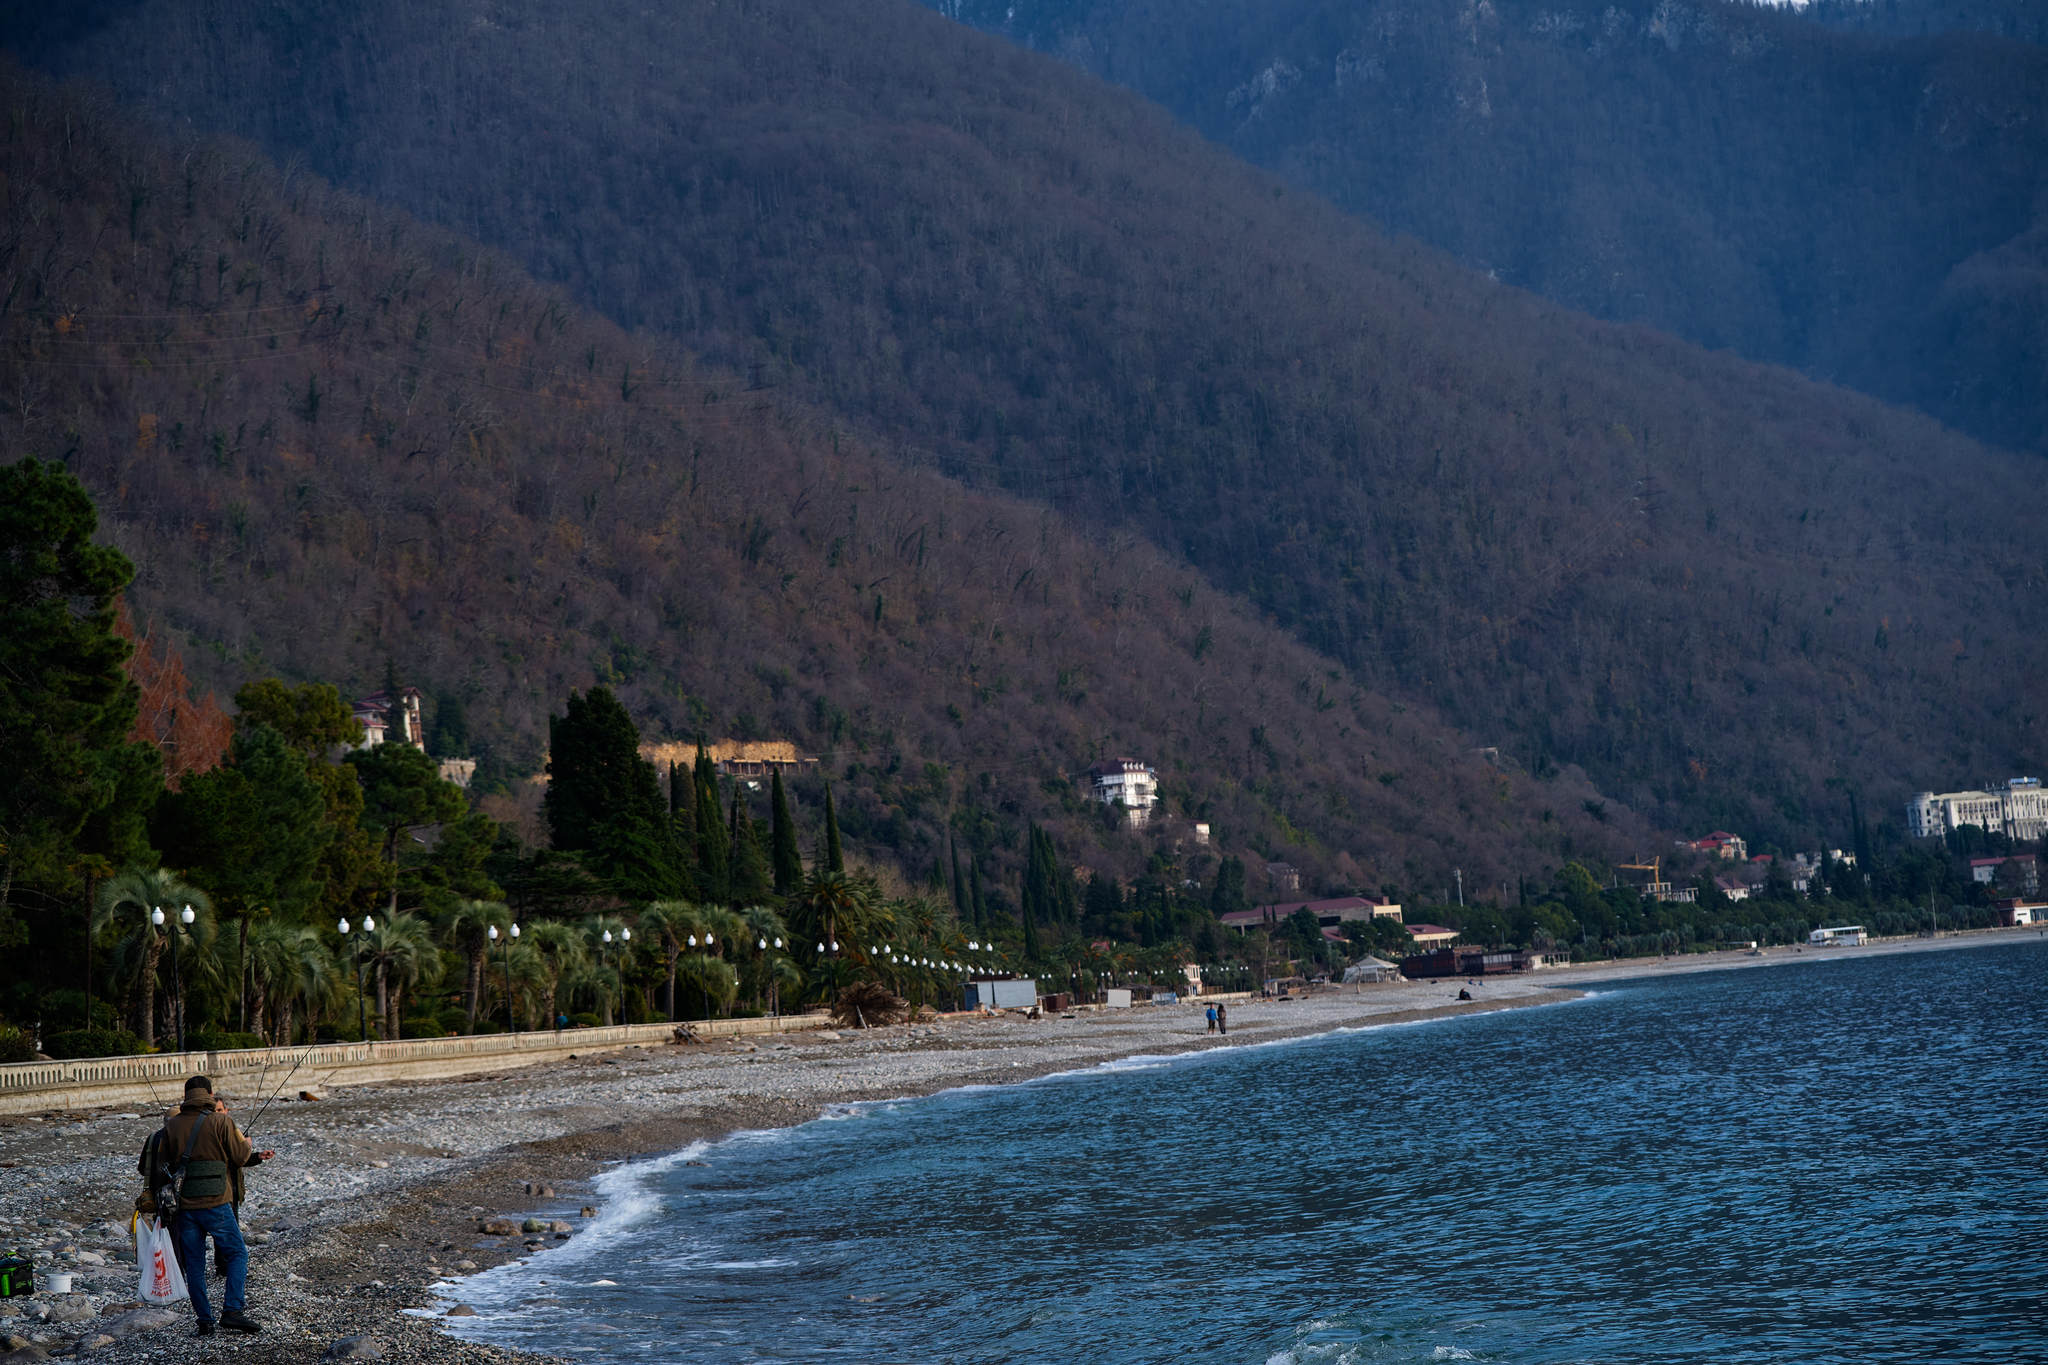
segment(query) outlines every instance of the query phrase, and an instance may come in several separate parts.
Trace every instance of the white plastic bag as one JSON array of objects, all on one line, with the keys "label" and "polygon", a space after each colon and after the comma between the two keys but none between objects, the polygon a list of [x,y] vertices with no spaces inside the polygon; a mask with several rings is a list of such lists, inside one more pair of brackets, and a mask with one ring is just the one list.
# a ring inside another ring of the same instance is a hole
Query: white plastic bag
[{"label": "white plastic bag", "polygon": [[190,1295],[178,1261],[172,1234],[155,1216],[137,1219],[136,1228],[139,1275],[139,1297],[146,1303],[162,1306],[186,1300]]}]

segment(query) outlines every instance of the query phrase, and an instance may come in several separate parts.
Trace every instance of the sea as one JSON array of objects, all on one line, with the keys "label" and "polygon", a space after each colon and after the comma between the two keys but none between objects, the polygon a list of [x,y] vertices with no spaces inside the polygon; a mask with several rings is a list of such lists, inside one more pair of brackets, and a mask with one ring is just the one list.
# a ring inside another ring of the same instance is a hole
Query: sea
[{"label": "sea", "polygon": [[563,1247],[443,1287],[479,1315],[443,1321],[457,1336],[593,1361],[1265,1362],[1900,1362],[2048,1362],[2048,943],[1878,956],[1814,952],[1787,966],[1614,981],[1566,1003],[1109,1064],[1020,1084],[848,1107],[798,1128],[741,1134],[607,1172],[593,1226]]}]

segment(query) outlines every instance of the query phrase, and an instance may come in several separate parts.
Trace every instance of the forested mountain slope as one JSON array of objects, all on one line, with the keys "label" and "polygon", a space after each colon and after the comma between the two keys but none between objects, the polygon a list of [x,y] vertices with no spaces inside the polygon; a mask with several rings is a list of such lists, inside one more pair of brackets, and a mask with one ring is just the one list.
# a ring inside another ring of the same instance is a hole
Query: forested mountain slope
[{"label": "forested mountain slope", "polygon": [[538,772],[548,715],[593,681],[615,686],[651,738],[782,737],[827,757],[851,846],[921,876],[954,836],[1000,880],[1012,874],[1028,818],[1052,826],[1067,856],[1127,877],[1146,870],[1154,838],[1113,832],[1071,779],[1093,759],[1131,752],[1158,765],[1166,808],[1184,821],[1159,832],[1191,848],[1187,817],[1213,821],[1220,852],[1288,859],[1308,872],[1308,888],[1438,885],[1454,864],[1478,887],[1645,845],[1647,828],[1576,776],[1540,779],[1490,766],[1438,718],[1382,699],[1134,536],[1078,535],[1051,512],[880,458],[810,411],[622,335],[491,253],[266,163],[248,148],[134,135],[111,109],[7,75],[0,165],[0,459],[60,458],[98,494],[105,533],[138,563],[134,610],[190,634],[192,671],[225,691],[268,672],[369,692],[388,669],[463,707],[488,778]]},{"label": "forested mountain slope", "polygon": [[1473,267],[1605,318],[1642,322],[1926,410],[1986,440],[2048,452],[2048,49],[1998,36],[2000,31],[2039,37],[2040,16],[2019,24],[1990,4],[1831,5],[1832,21],[1886,23],[1888,33],[1963,30],[1931,41],[1839,33],[1791,10],[1703,0],[1201,0],[1165,7],[1114,0],[928,0],[938,9],[1022,41],[1159,100],[1208,136],[1298,185],[1445,248]]},{"label": "forested mountain slope", "polygon": [[[1642,330],[1600,325],[1474,275],[1237,162],[1129,93],[906,3],[794,0],[640,9],[517,0],[338,6],[291,0],[252,11],[226,4],[114,8],[65,50],[171,117],[239,131],[350,184],[502,245],[621,320],[683,338],[714,362],[829,405],[886,445],[894,458],[1045,500],[1108,536],[1133,527],[1253,601],[1371,687],[1432,704],[1533,772],[1582,763],[1606,789],[1663,818],[1802,834],[1836,815],[1842,779],[1886,803],[1907,789],[2038,765],[2048,577],[2036,544],[2048,502],[2038,462],[1989,452],[1914,415]],[[1101,674],[1142,686],[1143,670]]]},{"label": "forested mountain slope", "polygon": [[2035,0],[1811,0],[1798,11],[1803,19],[1843,29],[1888,35],[1922,37],[1951,32],[1976,32],[2037,43],[2048,43],[2048,11]]}]

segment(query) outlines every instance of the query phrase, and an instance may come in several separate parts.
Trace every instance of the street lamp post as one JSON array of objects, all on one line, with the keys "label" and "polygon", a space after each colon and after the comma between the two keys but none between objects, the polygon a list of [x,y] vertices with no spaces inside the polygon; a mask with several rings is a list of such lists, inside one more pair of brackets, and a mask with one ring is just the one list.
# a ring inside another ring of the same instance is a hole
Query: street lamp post
[{"label": "street lamp post", "polygon": [[509,969],[509,949],[511,941],[517,939],[520,933],[519,925],[515,922],[509,926],[509,937],[502,940],[497,927],[493,924],[487,929],[488,938],[502,947],[501,962],[504,974],[507,1011],[507,1034],[517,1032],[513,1015],[512,982]]},{"label": "street lamp post", "polygon": [[346,941],[351,942],[358,969],[359,1033],[361,1041],[368,1042],[366,1022],[366,1007],[364,994],[363,971],[364,965],[361,943],[362,937],[369,932],[374,932],[375,922],[373,917],[365,915],[358,929],[352,930],[350,921],[344,917],[338,923],[339,931]]},{"label": "street lamp post", "polygon": [[[196,921],[196,911],[187,903],[177,917],[177,922],[169,930],[173,960],[173,1019],[177,1051],[181,1053],[185,1051],[185,1003],[183,993],[179,946],[180,926],[188,927]],[[165,925],[166,917],[161,907],[154,907],[151,916],[151,923],[159,928]]]}]

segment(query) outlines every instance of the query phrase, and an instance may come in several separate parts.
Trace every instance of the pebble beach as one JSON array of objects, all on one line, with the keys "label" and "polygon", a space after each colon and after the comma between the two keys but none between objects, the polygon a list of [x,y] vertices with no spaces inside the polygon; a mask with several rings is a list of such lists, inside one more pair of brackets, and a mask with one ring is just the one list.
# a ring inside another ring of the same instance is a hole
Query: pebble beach
[{"label": "pebble beach", "polygon": [[[224,1096],[259,1148],[275,1149],[277,1159],[251,1170],[241,1218],[251,1249],[248,1302],[263,1334],[192,1341],[190,1309],[141,1306],[130,1226],[136,1152],[177,1097],[166,1092],[161,1109],[0,1118],[0,1248],[34,1255],[40,1291],[52,1271],[74,1275],[74,1292],[0,1301],[0,1363],[85,1354],[110,1362],[198,1356],[246,1361],[505,1361],[543,1358],[448,1338],[434,1316],[461,1311],[461,1276],[570,1241],[595,1210],[591,1179],[610,1165],[741,1130],[801,1124],[836,1104],[915,1096],[965,1084],[1006,1083],[1135,1056],[1265,1044],[1310,1034],[1567,1000],[1604,980],[1975,945],[2038,936],[2032,928],[1759,956],[1718,953],[1547,970],[1472,984],[1473,1001],[1457,1001],[1458,980],[1333,988],[1293,1000],[1233,1002],[1227,1039],[1206,1034],[1202,1007],[1191,1002],[1049,1016],[958,1016],[870,1030],[824,1031],[620,1051],[481,1076],[321,1090],[318,1077],[297,1077],[259,1119],[260,1096]],[[325,1097],[296,1101],[301,1087]]]}]

